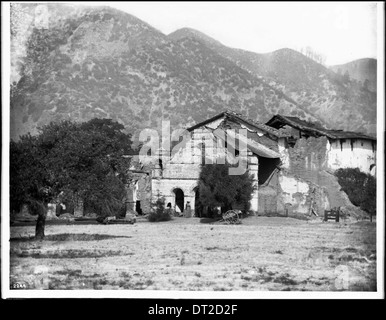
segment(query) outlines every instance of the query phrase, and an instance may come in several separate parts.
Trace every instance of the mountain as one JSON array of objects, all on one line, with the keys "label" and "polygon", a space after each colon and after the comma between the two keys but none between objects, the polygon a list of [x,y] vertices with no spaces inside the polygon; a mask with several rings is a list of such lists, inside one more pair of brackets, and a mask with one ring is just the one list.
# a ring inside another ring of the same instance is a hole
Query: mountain
[{"label": "mountain", "polygon": [[359,81],[371,91],[376,92],[377,90],[377,60],[372,58],[364,58],[362,59],[355,60],[345,64],[330,66],[330,69],[339,74],[343,75],[347,72],[350,78]]},{"label": "mountain", "polygon": [[[111,118],[123,124],[127,131],[137,136],[141,128],[160,127],[162,119],[171,121],[172,128],[192,125],[226,109],[234,110],[256,120],[265,122],[275,113],[297,116],[308,121],[319,122],[326,126],[337,123],[335,110],[339,110],[342,93],[337,90],[340,84],[338,75],[296,52],[285,50],[263,55],[227,48],[217,41],[197,32],[193,35],[180,32],[167,36],[134,16],[108,7],[84,7],[65,4],[18,4],[11,7],[11,77],[12,81],[10,113],[11,119],[11,138],[17,139],[19,135],[29,132],[34,135],[39,127],[52,121],[67,119],[86,121],[94,117]],[[329,105],[332,117],[327,117],[317,109],[324,104],[321,100],[307,106],[313,94],[321,96],[325,91],[314,93],[315,87],[335,90],[337,103]],[[371,118],[370,112],[363,111],[340,123],[362,129],[373,120],[365,120],[362,113]],[[328,72],[338,79],[336,84],[319,76]],[[42,20],[37,19],[37,11],[43,12]],[[234,57],[229,56],[224,52],[234,52]],[[299,79],[298,69],[304,70]],[[259,66],[259,73],[253,68]],[[347,86],[352,86],[349,79]]]},{"label": "mountain", "polygon": [[37,128],[51,121],[66,119],[86,121],[94,117],[108,117],[123,123],[129,132],[137,132],[146,127],[158,127],[162,119],[169,119],[174,127],[191,125],[222,111],[226,108],[240,112],[254,119],[266,121],[275,113],[283,111],[315,121],[319,120],[298,109],[295,102],[203,44],[198,39],[186,38],[172,41],[155,29],[131,15],[106,7],[75,9],[65,7],[69,13],[68,18],[60,19],[63,4],[49,8],[49,28],[30,27],[25,56],[19,62],[20,69],[19,80],[12,85],[11,104],[11,137],[16,138],[21,134],[37,132]]},{"label": "mountain", "polygon": [[[196,30],[188,28],[183,28],[172,33],[167,36],[174,40],[187,37],[199,39],[205,43],[208,47],[232,61],[245,70],[258,77],[296,102],[297,106],[318,119],[329,127],[371,133],[375,133],[376,115],[376,93],[371,88],[371,84],[367,87],[354,79],[354,70],[352,80],[343,74],[337,73],[294,50],[285,48],[269,53],[261,54],[228,47]],[[376,79],[376,68],[367,68],[367,74],[372,79]],[[357,66],[357,70],[364,70]],[[356,69],[353,64],[352,70]]]}]

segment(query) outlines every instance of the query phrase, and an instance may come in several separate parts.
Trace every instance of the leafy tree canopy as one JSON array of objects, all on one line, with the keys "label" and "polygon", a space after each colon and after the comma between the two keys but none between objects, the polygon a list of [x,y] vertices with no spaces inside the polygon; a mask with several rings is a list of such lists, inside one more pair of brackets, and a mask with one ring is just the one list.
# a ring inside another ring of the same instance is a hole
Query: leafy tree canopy
[{"label": "leafy tree canopy", "polygon": [[22,136],[18,142],[11,141],[10,150],[10,191],[11,205],[14,210],[19,209],[22,204],[34,200],[45,202],[53,201],[60,193],[69,200],[74,201],[82,199],[99,214],[104,215],[111,214],[121,206],[124,195],[124,167],[122,155],[130,152],[131,143],[130,136],[124,133],[122,125],[109,119],[94,119],[81,124],[70,121],[64,121],[57,123],[51,123],[39,129],[39,134],[35,136],[28,135]]},{"label": "leafy tree canopy", "polygon": [[249,201],[251,200],[254,189],[253,179],[251,175],[247,172],[241,175],[229,175],[229,168],[232,167],[228,164],[204,164],[199,177],[199,193],[200,197],[199,199],[202,205],[211,208],[218,207],[222,207],[223,211],[231,209],[236,205],[243,207],[245,211],[249,210]]},{"label": "leafy tree canopy", "polygon": [[347,194],[350,200],[354,205],[359,207],[370,214],[376,214],[376,181],[375,177],[360,171],[359,168],[348,168],[346,169],[339,169],[334,173],[338,177],[338,181],[341,186],[343,191]]}]

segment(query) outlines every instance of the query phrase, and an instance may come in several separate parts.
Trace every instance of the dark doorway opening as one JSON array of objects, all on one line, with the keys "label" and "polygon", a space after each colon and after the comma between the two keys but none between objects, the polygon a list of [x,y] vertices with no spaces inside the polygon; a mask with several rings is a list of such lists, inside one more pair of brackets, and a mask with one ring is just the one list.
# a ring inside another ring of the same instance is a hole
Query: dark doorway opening
[{"label": "dark doorway opening", "polygon": [[184,210],[184,194],[182,190],[178,188],[176,188],[175,190],[174,188],[175,197],[175,201],[176,207],[177,205],[179,209],[182,213]]},{"label": "dark doorway opening", "polygon": [[280,163],[280,159],[278,158],[271,158],[259,157],[259,162],[258,179],[258,183],[259,185],[268,184],[276,171]]},{"label": "dark doorway opening", "polygon": [[138,200],[137,199],[135,209],[138,214],[142,215],[142,211],[140,201]]}]

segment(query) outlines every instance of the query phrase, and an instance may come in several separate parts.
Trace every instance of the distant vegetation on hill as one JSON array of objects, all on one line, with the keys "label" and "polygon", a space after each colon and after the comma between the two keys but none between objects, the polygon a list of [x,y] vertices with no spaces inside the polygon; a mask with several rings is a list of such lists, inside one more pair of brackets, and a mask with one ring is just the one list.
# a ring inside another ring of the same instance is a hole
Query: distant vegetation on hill
[{"label": "distant vegetation on hill", "polygon": [[173,127],[190,126],[226,109],[234,110],[256,120],[266,121],[275,113],[296,116],[306,120],[317,121],[329,127],[359,131],[373,132],[376,121],[376,93],[354,79],[340,75],[293,50],[283,49],[267,54],[259,54],[226,47],[217,41],[197,31],[190,29],[181,29],[167,36],[134,16],[108,7],[85,7],[68,4],[46,4],[45,24],[36,23],[37,3],[20,3],[11,5],[11,72],[11,137],[15,138],[28,132],[36,135],[38,127],[53,121],[68,119],[83,122],[96,117],[110,118],[123,124],[126,131],[135,135],[142,128],[159,126],[162,119],[169,119]]}]

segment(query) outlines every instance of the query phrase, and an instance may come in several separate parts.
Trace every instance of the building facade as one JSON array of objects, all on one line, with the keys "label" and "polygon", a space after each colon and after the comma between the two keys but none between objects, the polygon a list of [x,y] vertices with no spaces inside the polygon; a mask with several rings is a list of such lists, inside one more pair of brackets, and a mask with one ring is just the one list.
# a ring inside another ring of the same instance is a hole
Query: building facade
[{"label": "building facade", "polygon": [[359,133],[327,129],[294,117],[275,116],[265,124],[254,121],[232,111],[225,111],[213,117],[188,128],[180,140],[169,150],[160,145],[151,155],[144,157],[138,156],[130,169],[131,180],[128,184],[128,208],[132,211],[141,211],[148,212],[157,199],[161,198],[165,199],[165,205],[183,214],[187,206],[192,209],[193,215],[200,216],[205,213],[199,203],[199,194],[198,181],[203,163],[221,163],[220,159],[226,158],[230,163],[238,163],[239,168],[245,168],[252,175],[256,190],[252,196],[251,211],[258,214],[280,213],[284,214],[299,213],[297,214],[321,215],[325,210],[336,206],[347,207],[351,205],[331,172],[339,168],[357,167],[364,172],[375,174],[376,150],[376,139]]},{"label": "building facade", "polygon": [[[304,141],[310,138],[314,138],[307,151],[309,155],[305,155],[308,162],[309,166],[313,165],[317,169],[322,170],[324,169],[334,171],[340,168],[358,168],[363,172],[375,175],[376,165],[376,138],[362,133],[338,130],[329,130],[317,125],[299,119],[295,117],[276,115],[267,122],[266,124],[287,133],[287,137],[279,142],[282,156],[284,160],[284,166],[290,167],[289,156],[290,148],[295,148],[296,144],[304,146]],[[324,160],[316,164],[314,158],[322,159]]]},{"label": "building facade", "polygon": [[[201,169],[203,163],[221,163],[221,159],[226,159],[231,163],[237,163],[241,171],[243,166],[253,177],[254,182],[257,187],[263,178],[268,179],[266,175],[261,176],[260,172],[266,172],[266,167],[272,167],[279,162],[280,155],[278,151],[277,143],[279,134],[278,130],[257,122],[253,122],[231,111],[226,111],[214,117],[187,129],[188,139],[178,147],[172,150],[170,157],[160,157],[161,160],[154,160],[155,164],[152,174],[152,191],[153,197],[164,197],[166,205],[169,205],[178,212],[184,212],[187,205],[197,214],[199,209],[197,205],[199,198],[198,181]],[[258,188],[251,199],[250,207],[252,211],[258,212],[259,208],[258,199]],[[244,138],[245,148],[240,148],[242,136]],[[158,154],[163,155],[164,150]]]}]

